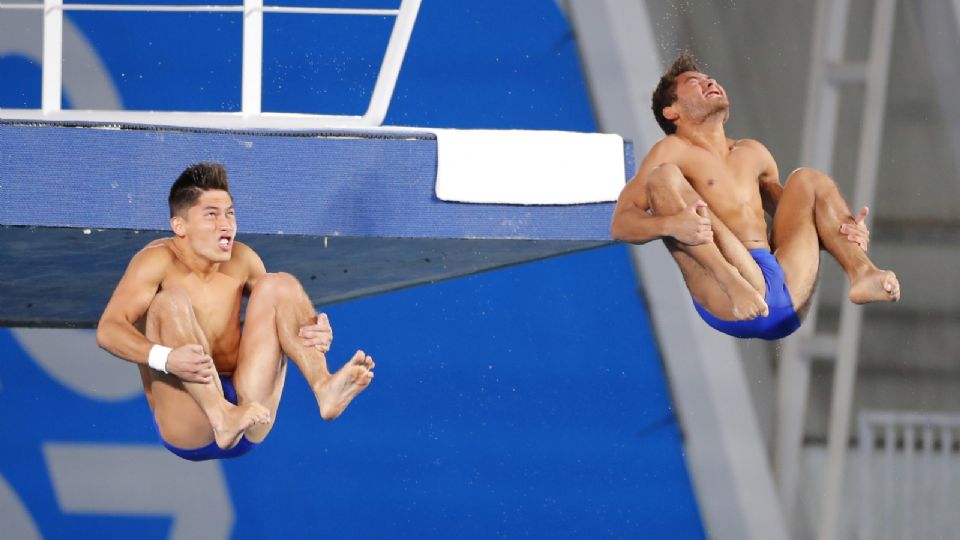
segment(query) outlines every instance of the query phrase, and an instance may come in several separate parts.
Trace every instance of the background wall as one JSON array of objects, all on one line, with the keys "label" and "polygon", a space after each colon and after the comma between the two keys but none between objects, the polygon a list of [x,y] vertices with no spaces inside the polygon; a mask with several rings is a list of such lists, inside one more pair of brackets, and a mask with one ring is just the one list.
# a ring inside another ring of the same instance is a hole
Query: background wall
[{"label": "background wall", "polygon": [[[956,3],[948,0],[902,0],[896,1],[876,195],[869,222],[872,229],[871,256],[878,266],[895,270],[902,285],[903,301],[894,305],[871,305],[864,310],[852,415],[869,410],[957,413],[960,409],[960,362],[960,289],[955,274],[960,261],[960,224],[957,209],[960,198],[956,155],[960,114],[954,94],[958,79],[955,53],[960,43]],[[814,31],[814,9],[819,2],[744,0],[707,2],[643,0],[651,14],[661,58],[668,59],[684,48],[695,53],[731,94],[732,113],[727,132],[732,137],[751,137],[761,139],[776,156],[782,176],[803,163],[800,151]],[[806,417],[797,538],[815,538],[823,495],[824,453],[832,394],[834,363],[820,358],[812,364],[809,406]],[[855,85],[842,91],[832,173],[854,209],[864,202],[851,199],[864,91]],[[778,345],[740,342],[757,411],[772,445],[777,407],[775,388]],[[925,523],[949,522],[950,513],[922,500],[922,493],[938,493],[932,480],[912,492],[903,469],[874,467],[873,474],[892,473],[911,502],[895,505],[916,520],[899,536],[922,537]],[[830,256],[823,256],[820,287],[823,309],[817,326],[828,332],[837,329],[840,305],[846,301],[846,281]],[[846,60],[866,60],[875,0],[852,0],[844,44]],[[858,455],[852,454],[846,468],[841,537],[853,537],[859,518],[855,510],[868,498],[856,480]],[[934,518],[921,517],[911,504],[934,513]],[[889,507],[874,506],[874,515],[887,517]],[[851,447],[861,444],[851,429]]]}]

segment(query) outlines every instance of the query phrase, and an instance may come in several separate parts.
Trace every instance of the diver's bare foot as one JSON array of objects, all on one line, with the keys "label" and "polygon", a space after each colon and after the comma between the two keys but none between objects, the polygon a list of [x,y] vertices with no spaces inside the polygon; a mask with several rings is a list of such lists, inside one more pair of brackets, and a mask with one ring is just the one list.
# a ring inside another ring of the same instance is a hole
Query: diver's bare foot
[{"label": "diver's bare foot", "polygon": [[342,368],[327,379],[317,385],[314,390],[319,405],[321,416],[326,420],[331,420],[337,418],[349,404],[353,398],[367,387],[372,380],[374,375],[372,370],[375,365],[372,358],[362,351],[358,351]]},{"label": "diver's bare foot", "polygon": [[873,302],[897,302],[900,298],[900,287],[899,282],[894,272],[877,269],[873,269],[850,283],[849,299],[854,303],[861,304]]},{"label": "diver's bare foot", "polygon": [[247,404],[236,406],[230,404],[224,414],[219,426],[214,426],[215,441],[220,449],[228,449],[234,447],[246,430],[256,424],[266,424],[270,422],[270,411],[255,401]]},{"label": "diver's bare foot", "polygon": [[737,274],[735,278],[730,280],[723,288],[727,294],[731,301],[733,314],[735,320],[751,320],[761,316],[767,316],[769,313],[769,309],[763,297],[747,281]]}]

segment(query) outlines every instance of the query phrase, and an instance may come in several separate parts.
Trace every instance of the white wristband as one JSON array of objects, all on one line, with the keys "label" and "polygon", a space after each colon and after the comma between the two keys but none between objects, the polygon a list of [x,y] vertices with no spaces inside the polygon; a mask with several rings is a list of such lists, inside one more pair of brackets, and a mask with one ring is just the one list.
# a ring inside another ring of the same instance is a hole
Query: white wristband
[{"label": "white wristband", "polygon": [[151,368],[167,374],[166,366],[169,354],[173,349],[161,345],[155,344],[150,350],[148,357],[148,364]]}]

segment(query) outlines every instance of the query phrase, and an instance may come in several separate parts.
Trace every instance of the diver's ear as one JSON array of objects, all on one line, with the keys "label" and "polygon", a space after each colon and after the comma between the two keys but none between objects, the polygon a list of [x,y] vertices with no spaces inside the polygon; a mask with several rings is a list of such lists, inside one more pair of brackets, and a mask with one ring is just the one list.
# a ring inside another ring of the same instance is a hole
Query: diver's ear
[{"label": "diver's ear", "polygon": [[670,105],[663,108],[662,111],[663,117],[670,121],[675,122],[679,117],[679,112],[675,106],[676,105]]},{"label": "diver's ear", "polygon": [[185,237],[185,221],[183,217],[179,215],[174,215],[170,220],[171,229],[177,237]]}]

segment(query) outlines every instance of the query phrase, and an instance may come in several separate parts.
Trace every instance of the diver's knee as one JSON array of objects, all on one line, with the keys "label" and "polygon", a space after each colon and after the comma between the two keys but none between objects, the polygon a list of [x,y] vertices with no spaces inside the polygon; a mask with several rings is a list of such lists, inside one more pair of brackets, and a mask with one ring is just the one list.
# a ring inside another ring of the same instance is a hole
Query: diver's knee
[{"label": "diver's knee", "polygon": [[810,167],[800,167],[791,172],[786,181],[785,187],[792,184],[796,187],[815,187],[825,185],[833,185],[834,181],[825,173],[817,169]]},{"label": "diver's knee", "polygon": [[649,174],[647,179],[648,185],[652,184],[663,185],[678,185],[684,178],[681,170],[675,163],[667,162],[654,167]]},{"label": "diver's knee", "polygon": [[166,313],[174,313],[192,309],[192,302],[189,295],[185,289],[181,288],[171,288],[159,291],[154,297],[148,309],[149,313],[155,313],[158,311]]},{"label": "diver's knee", "polygon": [[259,295],[269,295],[276,298],[285,297],[299,292],[302,288],[300,282],[291,274],[284,272],[279,272],[275,273],[268,273],[258,279],[256,284],[252,292]]}]

